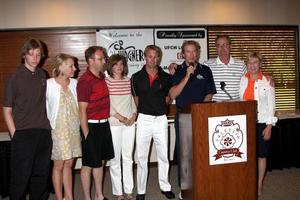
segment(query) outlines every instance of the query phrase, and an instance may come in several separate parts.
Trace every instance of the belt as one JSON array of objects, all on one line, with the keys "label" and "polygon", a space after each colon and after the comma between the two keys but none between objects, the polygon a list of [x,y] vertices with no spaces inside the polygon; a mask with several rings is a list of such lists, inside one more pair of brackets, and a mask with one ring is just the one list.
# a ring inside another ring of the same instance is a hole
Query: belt
[{"label": "belt", "polygon": [[146,114],[140,113],[138,114],[147,118],[156,119],[164,116],[166,115],[158,115],[158,116]]},{"label": "belt", "polygon": [[104,119],[96,120],[90,119],[89,118],[88,123],[104,123],[108,121],[108,119]]}]

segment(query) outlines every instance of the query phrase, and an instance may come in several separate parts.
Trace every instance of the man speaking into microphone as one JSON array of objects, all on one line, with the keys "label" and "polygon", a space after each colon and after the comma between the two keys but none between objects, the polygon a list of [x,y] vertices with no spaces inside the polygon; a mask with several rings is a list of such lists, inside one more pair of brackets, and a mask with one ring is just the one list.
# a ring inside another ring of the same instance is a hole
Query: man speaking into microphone
[{"label": "man speaking into microphone", "polygon": [[172,77],[172,86],[170,90],[170,96],[172,99],[176,99],[176,108],[182,108],[187,105],[194,103],[200,103],[206,101],[211,101],[213,96],[216,92],[216,90],[212,73],[209,67],[201,64],[198,61],[200,57],[200,46],[198,42],[192,40],[188,40],[183,42],[181,49],[182,56],[185,59],[183,63],[177,67],[175,74]]},{"label": "man speaking into microphone", "polygon": [[[212,73],[209,67],[201,64],[198,61],[200,57],[200,46],[198,42],[191,40],[187,40],[189,41],[184,41],[181,47],[181,52],[184,59],[185,59],[183,63],[177,67],[176,71],[172,77],[172,86],[169,92],[169,94],[172,99],[176,99],[176,104],[175,129],[176,134],[175,149],[175,158],[177,161],[179,171],[180,169],[180,161],[179,154],[180,150],[179,141],[179,131],[178,114],[178,110],[184,107],[193,103],[200,103],[206,101],[211,101],[213,96],[216,92],[216,90]],[[180,181],[180,173],[178,170],[178,180],[179,186],[181,186]],[[181,200],[181,192],[179,197]]]}]

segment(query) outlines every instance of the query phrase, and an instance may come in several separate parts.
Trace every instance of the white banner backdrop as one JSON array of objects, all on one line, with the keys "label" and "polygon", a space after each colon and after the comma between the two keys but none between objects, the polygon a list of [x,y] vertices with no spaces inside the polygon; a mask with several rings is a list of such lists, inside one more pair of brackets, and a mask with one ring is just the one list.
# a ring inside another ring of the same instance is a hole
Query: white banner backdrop
[{"label": "white banner backdrop", "polygon": [[105,29],[97,31],[96,35],[97,45],[102,46],[106,48],[108,52],[108,56],[117,53],[123,55],[127,58],[129,70],[129,77],[134,73],[140,70],[145,63],[144,59],[143,52],[146,46],[151,44],[155,44],[162,49],[163,55],[161,65],[166,72],[168,72],[167,68],[170,63],[175,63],[180,64],[184,61],[181,56],[181,46],[184,40],[194,40],[198,41],[201,47],[200,63],[207,59],[207,33],[206,29],[202,28],[161,28],[157,29],[153,28],[146,28],[144,29]]},{"label": "white banner backdrop", "polygon": [[96,34],[97,45],[104,47],[107,49],[108,56],[111,56],[113,54],[121,54],[127,58],[129,74],[128,75],[129,77],[136,72],[140,70],[145,63],[144,59],[143,52],[146,46],[154,43],[153,36],[153,29],[106,29],[98,31]]},{"label": "white banner backdrop", "polygon": [[230,115],[232,116],[210,117],[208,118],[209,132],[209,164],[212,165],[225,164],[243,162],[247,162],[247,138],[246,115]]},{"label": "white banner backdrop", "polygon": [[184,60],[181,55],[181,49],[182,43],[186,40],[193,40],[198,41],[201,47],[200,58],[199,62],[203,64],[203,61],[207,60],[207,33],[206,29],[202,28],[175,28],[177,29],[169,28],[163,28],[161,29],[155,29],[155,44],[161,48],[163,52],[162,63],[161,61],[161,66],[166,70],[170,63],[174,63],[181,64]]}]

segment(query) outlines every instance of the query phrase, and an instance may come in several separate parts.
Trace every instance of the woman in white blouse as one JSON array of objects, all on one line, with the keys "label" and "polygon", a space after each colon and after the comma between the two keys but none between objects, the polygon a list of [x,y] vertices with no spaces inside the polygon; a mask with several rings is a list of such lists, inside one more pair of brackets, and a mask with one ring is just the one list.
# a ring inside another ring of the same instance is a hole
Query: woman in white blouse
[{"label": "woman in white blouse", "polygon": [[81,156],[80,125],[76,90],[77,80],[72,78],[76,69],[74,65],[74,57],[66,54],[59,54],[54,58],[53,71],[53,77],[47,80],[46,102],[47,108],[47,115],[52,128],[52,133],[53,146],[51,159],[54,161],[52,176],[52,180],[55,192],[56,199],[60,200],[64,199],[69,200],[73,200],[72,179],[72,170],[74,162],[74,158]]},{"label": "woman in white blouse", "polygon": [[274,87],[272,87],[267,79],[260,70],[260,67],[262,63],[262,57],[258,52],[253,52],[248,54],[246,62],[247,68],[247,72],[242,78],[240,84],[240,98],[244,100],[257,100],[257,144],[258,166],[258,195],[261,195],[263,188],[263,183],[265,175],[268,152],[269,141],[271,137],[272,124],[274,126],[278,119],[274,116],[275,114],[275,91]]}]

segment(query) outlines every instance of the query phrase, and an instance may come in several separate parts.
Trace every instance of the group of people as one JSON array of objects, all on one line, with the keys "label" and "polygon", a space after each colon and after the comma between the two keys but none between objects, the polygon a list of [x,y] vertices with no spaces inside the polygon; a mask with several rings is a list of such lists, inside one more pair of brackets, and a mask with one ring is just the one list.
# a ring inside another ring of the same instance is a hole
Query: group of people
[{"label": "group of people", "polygon": [[[218,54],[217,58],[210,59],[202,64],[198,63],[200,52],[200,46],[194,41],[187,41],[182,44],[182,53],[185,60],[181,65],[171,64],[169,68],[170,73],[173,74],[173,81],[174,85],[170,90],[170,94],[171,98],[176,99],[176,103],[177,111],[189,104],[194,103],[199,103],[209,101],[225,101],[230,99],[237,100],[257,100],[257,127],[256,125],[257,141],[258,171],[258,196],[262,195],[263,187],[263,183],[265,176],[269,142],[271,135],[272,126],[275,126],[277,119],[275,116],[275,91],[273,78],[267,74],[264,75],[260,70],[263,60],[262,56],[257,52],[250,52],[247,56],[245,62],[231,56],[231,39],[225,35],[221,35],[216,37],[215,44]],[[180,163],[179,151],[180,147],[179,142],[179,131],[178,112],[175,117],[176,144],[175,145],[176,152],[175,156],[179,167]],[[192,43],[193,48],[184,46],[188,43]],[[178,170],[178,182],[180,187],[180,173]],[[226,81],[226,90],[223,88]]]},{"label": "group of people", "polygon": [[[183,42],[181,49],[184,61],[181,65],[171,65],[169,69],[170,73],[165,73],[159,65],[162,58],[162,51],[157,45],[148,45],[144,51],[145,64],[142,69],[128,78],[128,68],[125,56],[114,54],[108,58],[105,48],[98,46],[91,46],[85,52],[85,57],[88,67],[85,73],[77,80],[73,78],[75,71],[75,57],[62,53],[55,56],[53,63],[53,77],[47,80],[46,74],[39,66],[44,55],[41,41],[34,39],[27,40],[22,47],[22,63],[20,67],[7,82],[3,104],[4,117],[12,140],[11,147],[11,168],[10,199],[24,199],[28,188],[30,199],[48,199],[48,178],[50,170],[50,161],[53,160],[52,180],[55,192],[56,199],[73,199],[73,182],[72,171],[76,157],[82,157],[82,165],[80,174],[84,199],[91,200],[91,183],[93,178],[95,193],[93,199],[101,200],[105,198],[102,191],[103,173],[103,167],[106,161],[110,160],[110,175],[112,183],[112,192],[118,200],[127,199],[133,199],[133,151],[135,145],[137,158],[137,200],[145,200],[148,171],[148,157],[151,140],[153,139],[157,154],[159,186],[163,195],[169,199],[175,198],[168,179],[169,170],[168,149],[168,124],[167,117],[168,105],[175,99],[178,110],[189,104],[215,100],[220,101],[228,99],[227,94],[215,86],[226,80],[228,91],[234,99],[258,100],[258,122],[257,126],[259,167],[258,194],[261,194],[266,167],[266,158],[268,151],[268,142],[271,136],[271,127],[276,123],[275,110],[275,94],[273,85],[261,72],[262,57],[256,52],[249,54],[246,61],[247,68],[242,61],[232,58],[230,54],[231,43],[228,36],[219,36],[216,40],[216,46],[218,53],[218,58],[209,60],[203,64],[198,63],[200,55],[200,46],[198,42],[191,40]],[[179,134],[178,114],[176,114],[175,123],[177,152],[180,146],[178,140]],[[180,166],[180,159],[177,153],[176,160]],[[108,76],[104,76],[106,69]],[[180,185],[180,172],[178,178]]]}]

